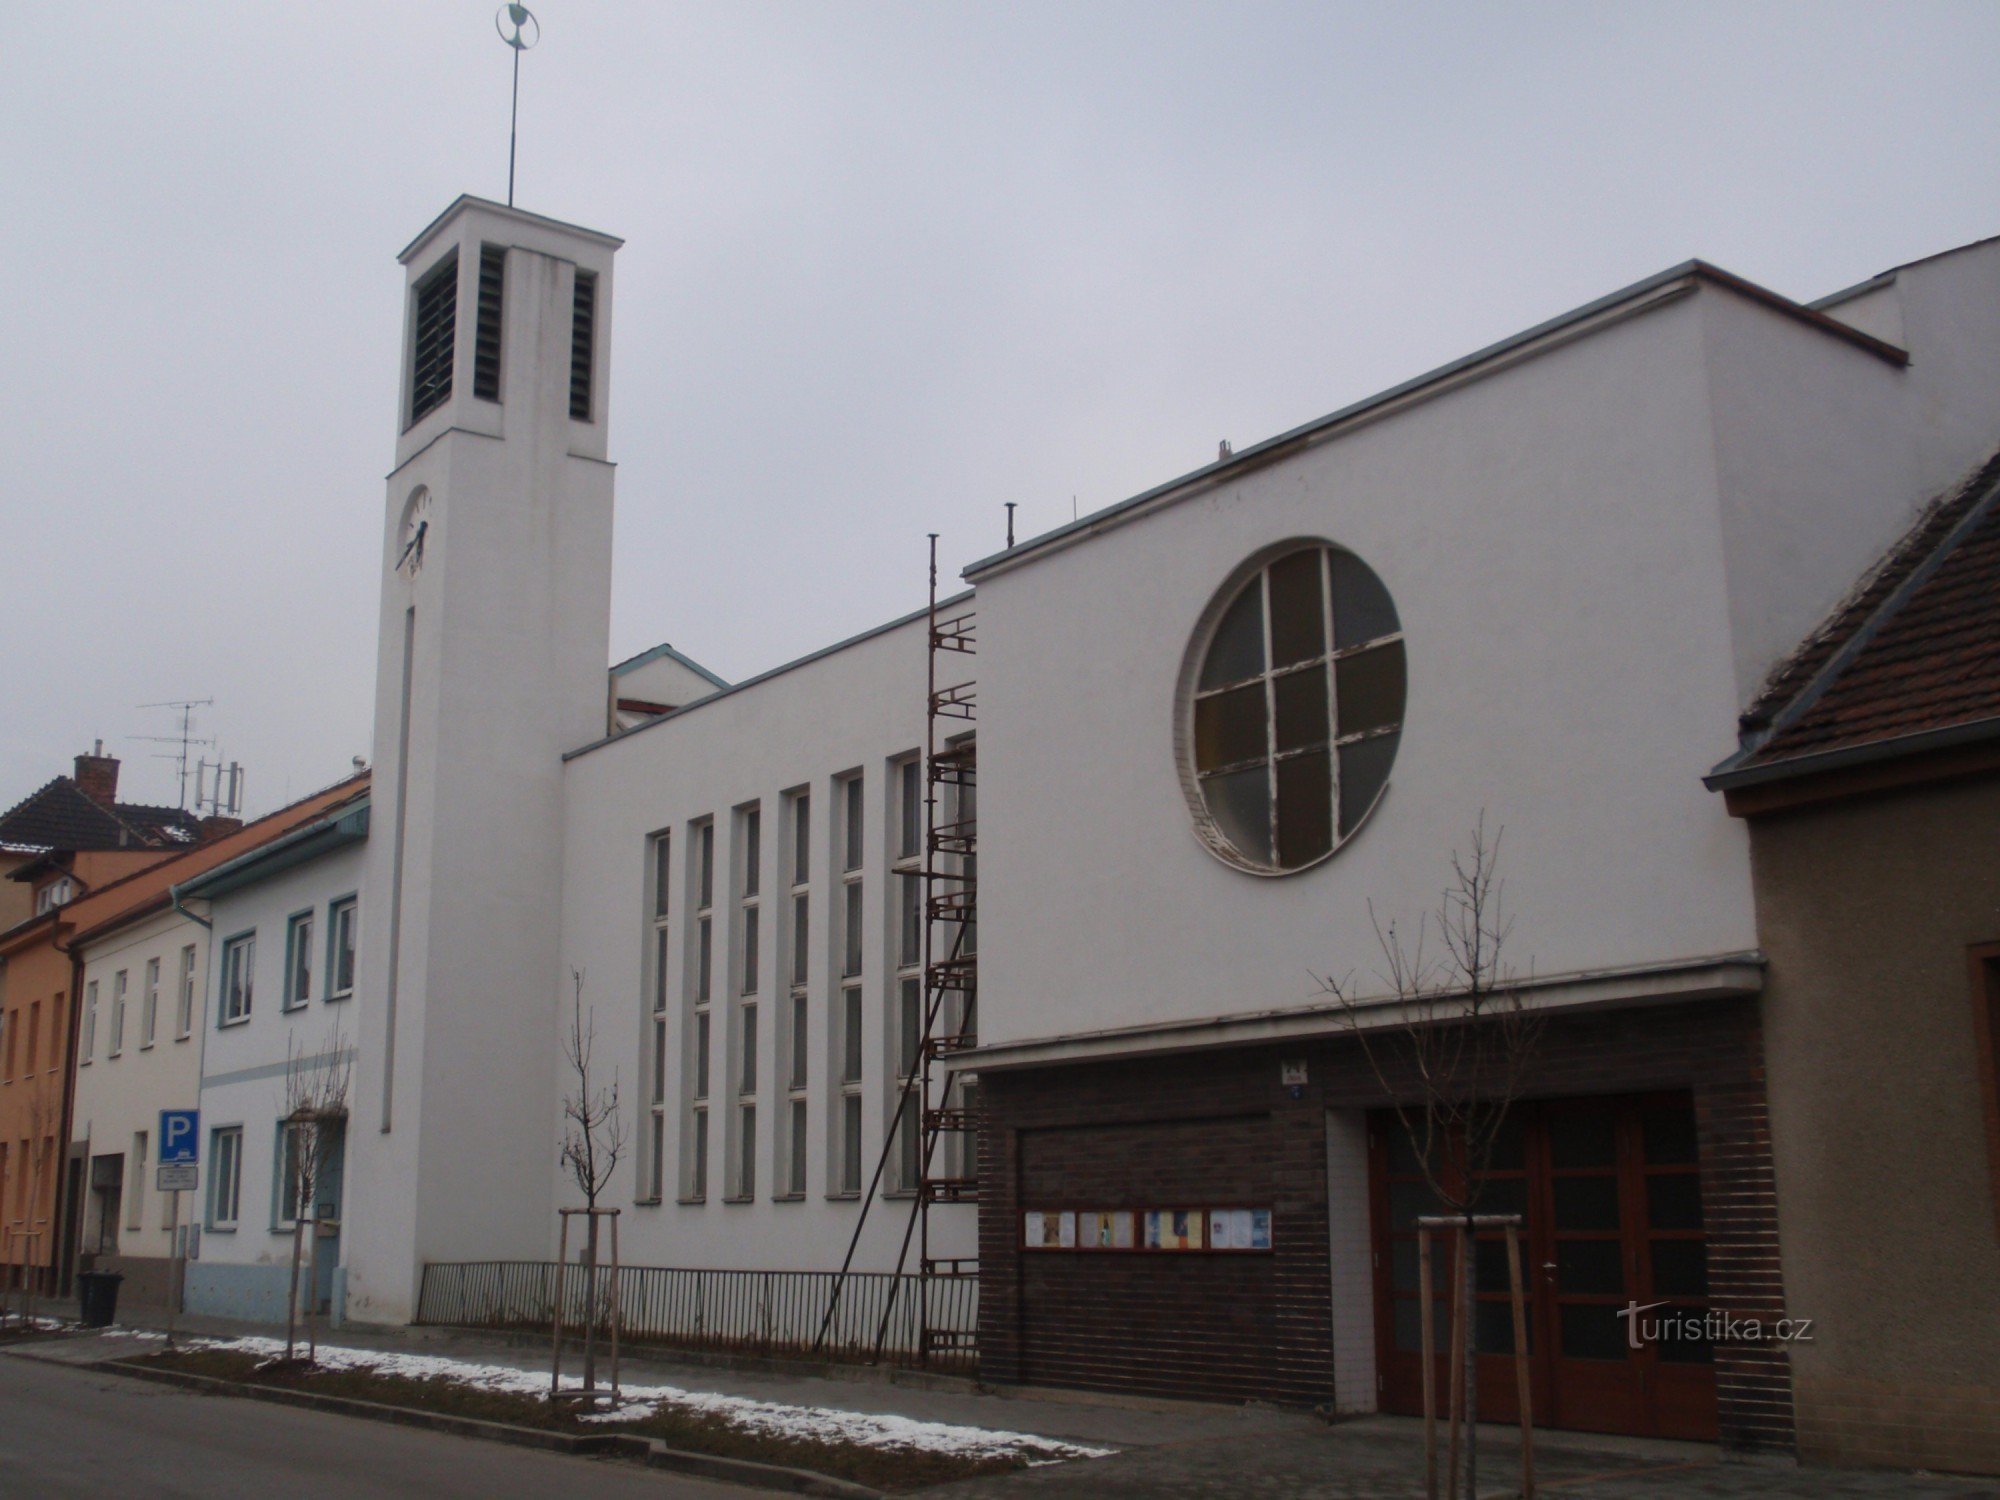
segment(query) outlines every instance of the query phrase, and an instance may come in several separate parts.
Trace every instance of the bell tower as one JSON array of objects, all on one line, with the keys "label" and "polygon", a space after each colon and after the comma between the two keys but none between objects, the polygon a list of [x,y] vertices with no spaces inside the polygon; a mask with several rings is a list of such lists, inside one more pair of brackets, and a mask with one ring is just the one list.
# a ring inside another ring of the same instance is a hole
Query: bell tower
[{"label": "bell tower", "polygon": [[461,196],[401,253],[406,285],[394,468],[388,478],[382,547],[371,833],[366,863],[354,1107],[347,1136],[355,1167],[347,1233],[348,1314],[363,1321],[402,1321],[412,1314],[425,1259],[545,1257],[552,1209],[551,1126],[559,1107],[551,1055],[560,993],[561,753],[602,735],[613,521],[613,469],[607,459],[613,237],[483,200]]}]

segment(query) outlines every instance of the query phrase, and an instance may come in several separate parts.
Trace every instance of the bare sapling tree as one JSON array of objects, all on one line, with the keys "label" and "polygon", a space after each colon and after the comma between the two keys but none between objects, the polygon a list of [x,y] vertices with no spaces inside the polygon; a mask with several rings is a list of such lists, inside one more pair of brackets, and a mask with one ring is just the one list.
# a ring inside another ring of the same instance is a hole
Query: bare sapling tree
[{"label": "bare sapling tree", "polygon": [[[1337,1003],[1393,1111],[1431,1195],[1445,1216],[1460,1220],[1453,1301],[1453,1418],[1463,1420],[1465,1496],[1476,1496],[1476,1461],[1471,1442],[1477,1417],[1475,1312],[1476,1276],[1471,1219],[1480,1202],[1494,1156],[1537,1053],[1547,1016],[1524,1000],[1528,980],[1503,957],[1513,928],[1498,876],[1502,829],[1488,836],[1482,812],[1464,849],[1451,854],[1452,877],[1433,909],[1419,915],[1413,939],[1392,918],[1385,922],[1369,903],[1368,914],[1383,966],[1367,988],[1352,977],[1314,976],[1323,991]],[[1452,1427],[1453,1481],[1460,1437]]]},{"label": "bare sapling tree", "polygon": [[[572,1077],[563,1101],[564,1131],[560,1160],[567,1167],[585,1201],[587,1226],[584,1245],[585,1293],[583,1390],[588,1395],[596,1390],[596,1328],[601,1316],[598,1271],[599,1233],[599,1198],[605,1193],[628,1144],[620,1106],[620,1092],[616,1069],[608,1086],[594,1072],[594,1007],[587,1011],[583,1003],[584,975],[573,968],[572,1014],[563,1039],[564,1054]],[[558,1307],[556,1359],[560,1360],[560,1311]],[[620,1311],[614,1306],[610,1316],[617,1317]]]},{"label": "bare sapling tree", "polygon": [[305,1327],[308,1365],[316,1361],[317,1271],[319,1232],[317,1205],[345,1133],[352,1062],[336,1024],[316,1053],[288,1041],[282,1141],[285,1208],[294,1223],[285,1361],[295,1360],[298,1333],[302,1260],[306,1285]]}]

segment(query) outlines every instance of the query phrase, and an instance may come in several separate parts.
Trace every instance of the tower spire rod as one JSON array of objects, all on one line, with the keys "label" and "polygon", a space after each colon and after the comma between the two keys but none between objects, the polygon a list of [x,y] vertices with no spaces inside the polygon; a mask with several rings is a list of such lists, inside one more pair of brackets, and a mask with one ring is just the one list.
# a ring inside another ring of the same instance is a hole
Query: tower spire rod
[{"label": "tower spire rod", "polygon": [[495,17],[496,30],[513,52],[507,205],[513,207],[517,150],[519,67],[521,54],[539,41],[539,23],[525,5],[509,3],[501,6]]}]

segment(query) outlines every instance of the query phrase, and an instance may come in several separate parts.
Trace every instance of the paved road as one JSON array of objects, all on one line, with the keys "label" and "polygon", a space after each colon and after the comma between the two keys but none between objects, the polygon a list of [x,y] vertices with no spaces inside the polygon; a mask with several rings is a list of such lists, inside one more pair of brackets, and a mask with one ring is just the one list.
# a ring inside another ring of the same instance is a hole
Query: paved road
[{"label": "paved road", "polygon": [[488,1442],[235,1398],[202,1395],[113,1375],[0,1354],[0,1497],[42,1500],[95,1500],[115,1495],[141,1500],[271,1500],[275,1496],[311,1500],[486,1500],[518,1496],[561,1496],[565,1500],[741,1500],[766,1493],[616,1463],[542,1453]]}]

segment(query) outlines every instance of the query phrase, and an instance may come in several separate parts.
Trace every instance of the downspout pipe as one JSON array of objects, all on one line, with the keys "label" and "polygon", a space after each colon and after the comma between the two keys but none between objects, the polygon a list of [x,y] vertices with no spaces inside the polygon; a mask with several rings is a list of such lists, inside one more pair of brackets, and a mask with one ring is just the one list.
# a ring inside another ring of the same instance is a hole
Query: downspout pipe
[{"label": "downspout pipe", "polygon": [[192,921],[208,931],[212,931],[212,921],[193,912],[182,904],[182,885],[176,884],[169,887],[170,904],[175,913]]},{"label": "downspout pipe", "polygon": [[58,1143],[59,1151],[52,1199],[49,1265],[56,1284],[50,1291],[57,1296],[65,1290],[63,1283],[74,1267],[65,1263],[63,1248],[77,1243],[68,1235],[68,1217],[77,1207],[67,1202],[66,1186],[68,1182],[72,1145],[71,1138],[78,1067],[77,1050],[83,1001],[83,956],[65,941],[59,916],[51,936],[52,945],[71,959],[70,996]]}]

